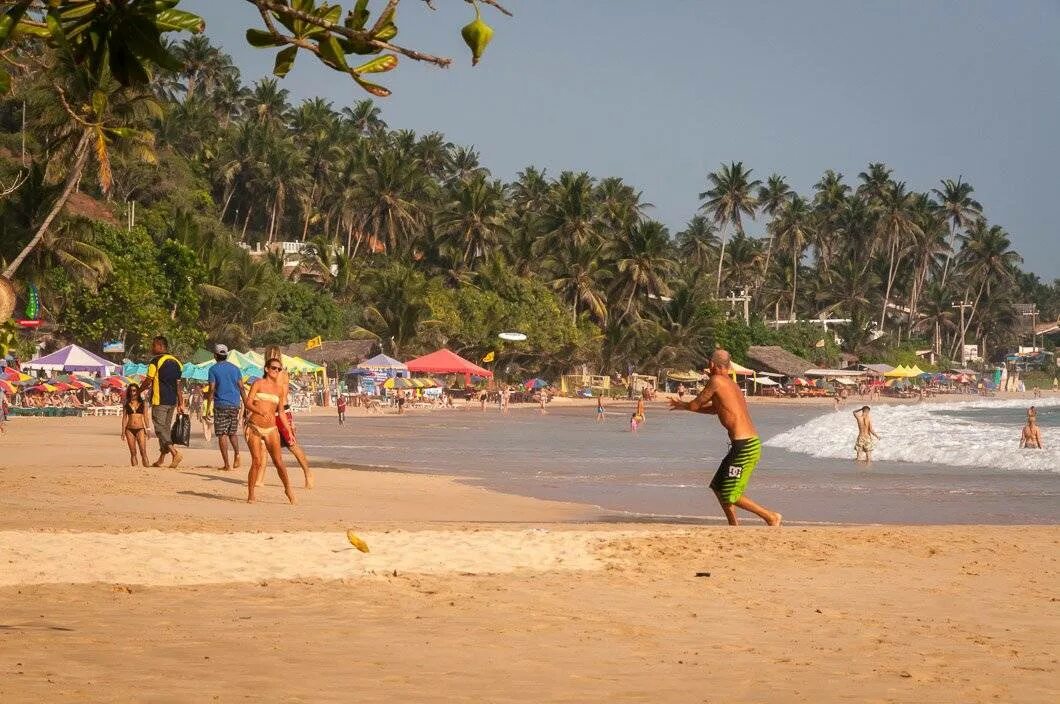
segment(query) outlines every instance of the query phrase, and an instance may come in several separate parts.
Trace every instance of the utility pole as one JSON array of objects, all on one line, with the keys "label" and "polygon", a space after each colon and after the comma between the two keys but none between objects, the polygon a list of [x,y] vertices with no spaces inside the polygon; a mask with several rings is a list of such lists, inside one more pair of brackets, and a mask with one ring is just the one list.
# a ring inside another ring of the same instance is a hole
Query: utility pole
[{"label": "utility pole", "polygon": [[960,309],[961,351],[961,359],[962,369],[967,368],[965,345],[965,309],[973,306],[965,299],[960,303],[952,302],[951,307]]},{"label": "utility pole", "polygon": [[749,304],[751,297],[747,294],[746,289],[740,289],[738,294],[735,290],[730,292],[729,296],[720,300],[726,301],[730,303],[730,310],[737,303],[743,302],[743,316],[745,324],[749,324]]}]

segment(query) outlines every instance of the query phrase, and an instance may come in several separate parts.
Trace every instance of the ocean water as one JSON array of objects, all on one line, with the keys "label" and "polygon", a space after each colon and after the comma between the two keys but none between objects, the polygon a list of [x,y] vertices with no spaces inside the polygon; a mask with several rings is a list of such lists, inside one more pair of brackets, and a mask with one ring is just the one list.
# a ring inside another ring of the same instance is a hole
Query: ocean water
[{"label": "ocean water", "polygon": [[[1060,442],[1060,401],[1037,403],[1047,451],[1019,450],[1017,446],[1028,403],[996,402],[967,405],[918,405],[874,408],[874,423],[883,439],[870,466],[854,463],[852,447],[856,434],[852,403],[837,413],[820,407],[756,406],[751,411],[766,448],[746,494],[783,514],[787,520],[821,523],[1055,523],[1060,521],[1060,485],[1056,449]],[[715,522],[722,516],[708,485],[729,444],[715,417],[649,408],[647,421],[638,434],[629,433],[630,406],[612,405],[605,423],[594,423],[594,408],[554,408],[542,416],[534,409],[518,409],[504,417],[495,409],[352,418],[341,428],[335,420],[320,415],[299,421],[300,437],[311,457],[364,466],[459,476],[469,482],[512,493],[591,504],[609,510],[616,520],[669,520]]]},{"label": "ocean water", "polygon": [[[873,454],[875,459],[909,463],[943,465],[1007,472],[1016,471],[1060,473],[1060,433],[1053,429],[1060,428],[1060,400],[1038,398],[1036,407],[1045,449],[1020,449],[1018,445],[1030,403],[1025,400],[1010,400],[955,403],[926,403],[898,406],[881,405],[871,410],[874,426],[881,439]],[[841,458],[850,456],[856,435],[856,426],[851,414],[860,405],[852,404],[850,408],[823,415],[770,438],[765,445],[821,458]]]}]

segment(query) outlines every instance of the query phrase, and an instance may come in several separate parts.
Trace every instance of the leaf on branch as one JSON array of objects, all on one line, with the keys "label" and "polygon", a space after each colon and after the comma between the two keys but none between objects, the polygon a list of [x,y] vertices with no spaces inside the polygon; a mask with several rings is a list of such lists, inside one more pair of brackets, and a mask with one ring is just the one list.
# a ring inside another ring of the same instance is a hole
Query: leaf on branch
[{"label": "leaf on branch", "polygon": [[249,44],[256,48],[264,48],[282,46],[285,42],[274,35],[270,32],[263,30],[250,28],[246,30],[246,39]]},{"label": "leaf on branch", "polygon": [[4,45],[11,34],[13,28],[17,25],[28,8],[30,4],[31,0],[22,0],[6,10],[0,20],[0,46]]},{"label": "leaf on branch", "polygon": [[357,74],[372,73],[383,73],[391,70],[398,65],[398,56],[388,54],[371,60],[353,69],[353,72]]},{"label": "leaf on branch", "polygon": [[348,71],[349,67],[344,54],[336,37],[330,34],[328,34],[317,42],[321,57],[325,63],[334,68],[341,71]]},{"label": "leaf on branch", "polygon": [[392,94],[390,90],[380,85],[365,81],[354,75],[354,78],[359,85],[365,90],[378,97],[388,97]]},{"label": "leaf on branch", "polygon": [[155,23],[161,32],[182,31],[188,31],[197,34],[205,30],[206,24],[204,20],[199,16],[193,13],[181,10],[168,9],[158,13]]},{"label": "leaf on branch", "polygon": [[280,51],[276,56],[273,73],[277,76],[282,78],[291,70],[298,50],[297,46],[290,46]]}]

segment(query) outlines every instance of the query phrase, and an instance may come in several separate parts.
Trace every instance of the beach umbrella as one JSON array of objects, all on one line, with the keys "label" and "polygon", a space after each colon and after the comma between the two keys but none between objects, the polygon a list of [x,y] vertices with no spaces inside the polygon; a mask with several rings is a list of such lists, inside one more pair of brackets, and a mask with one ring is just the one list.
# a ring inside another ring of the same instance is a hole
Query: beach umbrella
[{"label": "beach umbrella", "polygon": [[523,385],[528,390],[539,390],[548,386],[549,382],[541,378],[533,378],[525,381]]},{"label": "beach umbrella", "polygon": [[101,384],[101,387],[116,389],[120,390],[125,388],[129,382],[118,376],[109,376],[104,379]]},{"label": "beach umbrella", "polygon": [[122,366],[121,373],[124,376],[130,376],[136,374],[146,375],[148,369],[148,365],[133,362],[126,359]]},{"label": "beach umbrella", "polygon": [[734,374],[743,375],[753,375],[755,374],[754,370],[743,366],[739,364],[734,361],[730,362],[730,368]]},{"label": "beach umbrella", "polygon": [[58,389],[54,386],[46,383],[41,383],[29,387],[25,390],[43,393],[46,392],[54,392]]},{"label": "beach umbrella", "polygon": [[383,385],[383,388],[390,389],[396,389],[400,390],[403,389],[416,388],[411,380],[405,377],[389,377]]},{"label": "beach umbrella", "polygon": [[208,381],[209,368],[216,364],[212,359],[208,362],[199,364],[186,363],[183,367],[181,376],[185,379],[204,383]]},{"label": "beach umbrella", "polygon": [[0,390],[7,394],[13,394],[17,393],[18,388],[14,384],[9,381],[0,378]]},{"label": "beach umbrella", "polygon": [[0,371],[0,378],[10,382],[22,382],[31,380],[32,377],[17,370],[11,367],[4,367],[2,371]]}]

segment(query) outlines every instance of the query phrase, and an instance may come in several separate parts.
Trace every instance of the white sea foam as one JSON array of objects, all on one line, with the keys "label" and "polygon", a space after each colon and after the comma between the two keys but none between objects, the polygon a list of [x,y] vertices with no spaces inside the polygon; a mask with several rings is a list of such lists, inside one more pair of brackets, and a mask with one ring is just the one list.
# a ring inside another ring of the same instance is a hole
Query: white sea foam
[{"label": "white sea foam", "polygon": [[[958,403],[926,403],[911,405],[879,405],[872,408],[874,426],[881,439],[873,453],[873,459],[914,463],[991,468],[1003,470],[1060,472],[1060,432],[1053,428],[1042,428],[1045,450],[1018,449],[1021,425],[983,422],[939,412],[984,409],[1025,408],[1033,404],[1043,408],[1060,405],[1056,399],[1028,400],[989,400]],[[853,458],[857,428],[851,413],[857,406],[853,405],[843,410],[823,415],[767,440],[766,445],[818,457]]]}]

